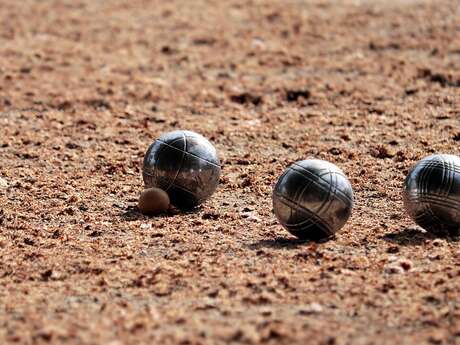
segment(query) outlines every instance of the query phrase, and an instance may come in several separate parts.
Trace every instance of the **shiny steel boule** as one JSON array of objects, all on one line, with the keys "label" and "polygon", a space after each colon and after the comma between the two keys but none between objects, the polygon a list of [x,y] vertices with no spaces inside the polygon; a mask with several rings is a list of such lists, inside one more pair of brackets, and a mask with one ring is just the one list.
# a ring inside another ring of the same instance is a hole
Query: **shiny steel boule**
[{"label": "shiny steel boule", "polygon": [[150,145],[144,157],[143,170],[143,177],[146,188],[155,187],[160,188],[167,192],[172,205],[182,209],[191,209],[202,203],[212,195],[217,188],[221,171],[220,162],[214,147],[209,141],[199,134],[189,131],[173,131],[162,135]]},{"label": "shiny steel boule", "polygon": [[284,228],[297,237],[303,239],[320,239],[330,237],[343,227],[351,215],[353,204],[353,192],[350,182],[341,170],[333,164],[322,160],[311,159],[297,162],[288,167],[281,176],[274,188],[273,195],[273,207],[276,216]]},{"label": "shiny steel boule", "polygon": [[437,235],[458,235],[460,228],[460,157],[454,155],[442,154],[436,154],[427,157],[421,160],[410,170],[406,179],[403,194],[405,207],[408,213],[417,224],[426,230]]}]

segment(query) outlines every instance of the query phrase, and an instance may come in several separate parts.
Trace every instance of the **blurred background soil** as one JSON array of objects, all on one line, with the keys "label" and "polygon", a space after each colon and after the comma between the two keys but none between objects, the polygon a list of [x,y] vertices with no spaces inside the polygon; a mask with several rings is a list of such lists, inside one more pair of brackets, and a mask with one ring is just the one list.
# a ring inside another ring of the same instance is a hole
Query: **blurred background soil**
[{"label": "blurred background soil", "polygon": [[[460,5],[458,0],[423,1],[411,0],[391,1],[209,0],[177,1],[1,0],[0,11],[0,344],[381,344],[460,344],[460,247],[456,238],[436,239],[419,228],[403,213],[401,187],[407,171],[420,157],[436,152],[460,154]],[[196,212],[170,214],[152,218],[141,215],[135,207],[142,188],[141,163],[148,145],[164,131],[187,129],[201,133],[215,144],[224,166],[219,191]],[[345,170],[355,189],[356,205],[352,218],[334,240],[321,244],[299,242],[279,226],[271,210],[271,190],[278,176],[291,162],[311,157],[329,160]]]}]

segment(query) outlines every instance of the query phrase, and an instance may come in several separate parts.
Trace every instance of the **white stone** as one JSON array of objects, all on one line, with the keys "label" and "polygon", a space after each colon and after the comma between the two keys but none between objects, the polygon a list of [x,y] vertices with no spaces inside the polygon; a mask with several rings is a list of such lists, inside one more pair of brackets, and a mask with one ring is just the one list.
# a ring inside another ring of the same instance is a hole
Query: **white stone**
[{"label": "white stone", "polygon": [[0,189],[4,189],[8,188],[8,183],[5,179],[0,177]]}]

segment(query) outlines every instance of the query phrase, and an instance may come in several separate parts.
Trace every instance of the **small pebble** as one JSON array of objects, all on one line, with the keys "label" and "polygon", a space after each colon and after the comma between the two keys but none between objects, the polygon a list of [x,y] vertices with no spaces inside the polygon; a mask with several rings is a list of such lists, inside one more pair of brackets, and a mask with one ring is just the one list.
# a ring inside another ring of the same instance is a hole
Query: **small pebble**
[{"label": "small pebble", "polygon": [[0,177],[0,189],[4,189],[8,188],[8,184],[6,180]]},{"label": "small pebble", "polygon": [[395,274],[399,274],[407,272],[405,271],[409,271],[413,268],[413,264],[410,260],[403,258],[399,258],[396,256],[392,255],[388,257],[388,263],[385,267],[385,271],[386,273]]},{"label": "small pebble", "polygon": [[260,217],[254,212],[241,212],[241,217],[253,222],[260,222],[262,221]]},{"label": "small pebble", "polygon": [[445,244],[445,240],[437,238],[438,239],[435,239],[431,242],[433,246],[440,247],[444,246]]},{"label": "small pebble", "polygon": [[143,223],[145,224],[141,224],[140,227],[142,230],[147,230],[152,228],[152,224],[148,223]]},{"label": "small pebble", "polygon": [[139,199],[138,207],[143,214],[151,215],[155,215],[164,212],[168,209],[170,202],[169,197],[167,193],[161,189],[157,188],[150,188],[143,191]]},{"label": "small pebble", "polygon": [[400,266],[396,264],[390,264],[385,267],[385,272],[391,274],[400,274],[404,273],[404,269]]},{"label": "small pebble", "polygon": [[412,269],[413,265],[412,261],[411,261],[407,259],[402,259],[398,261],[398,264],[406,271],[410,271]]},{"label": "small pebble", "polygon": [[323,308],[321,304],[314,302],[304,306],[300,307],[298,312],[300,313],[298,314],[304,315],[317,314],[323,312]]}]

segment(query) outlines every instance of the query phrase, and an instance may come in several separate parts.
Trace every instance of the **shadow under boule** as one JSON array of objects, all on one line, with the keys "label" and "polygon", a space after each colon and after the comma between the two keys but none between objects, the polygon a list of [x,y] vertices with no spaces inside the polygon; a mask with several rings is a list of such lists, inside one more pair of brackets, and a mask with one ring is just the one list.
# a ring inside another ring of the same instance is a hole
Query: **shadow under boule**
[{"label": "shadow under boule", "polygon": [[253,243],[249,245],[250,249],[256,250],[264,248],[281,249],[293,249],[313,243],[319,244],[327,242],[335,238],[335,235],[327,238],[317,239],[301,239],[293,237],[285,237],[279,236],[272,239],[260,240]]},{"label": "shadow under boule", "polygon": [[171,207],[166,211],[159,214],[143,214],[140,210],[137,205],[131,205],[133,206],[128,206],[125,210],[120,213],[120,217],[126,221],[132,221],[155,218],[168,218],[173,216],[180,215],[194,214],[200,212],[202,209],[201,205],[191,209],[185,209],[181,210],[174,207]]},{"label": "shadow under boule", "polygon": [[417,246],[421,245],[428,240],[432,240],[438,237],[433,234],[413,227],[409,227],[400,231],[384,235],[383,238],[385,241],[397,244],[403,246]]}]

